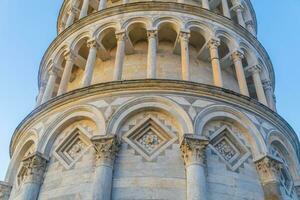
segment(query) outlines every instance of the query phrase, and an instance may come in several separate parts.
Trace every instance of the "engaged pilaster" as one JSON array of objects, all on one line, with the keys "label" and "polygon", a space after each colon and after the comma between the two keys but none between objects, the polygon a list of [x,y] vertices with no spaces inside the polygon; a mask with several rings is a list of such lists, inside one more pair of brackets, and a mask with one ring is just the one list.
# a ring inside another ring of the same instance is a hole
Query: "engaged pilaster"
[{"label": "engaged pilaster", "polygon": [[113,175],[113,169],[115,158],[119,148],[120,143],[115,135],[111,135],[107,136],[108,135],[104,136],[99,136],[92,138],[92,140],[96,154],[96,164],[94,181],[93,198],[93,199],[98,200],[110,200],[111,198],[112,183]]},{"label": "engaged pilaster", "polygon": [[206,192],[207,190],[206,178],[205,169],[206,149],[209,142],[208,140],[200,136],[191,134],[186,134],[181,142],[180,147],[185,166],[186,170],[187,184],[187,200],[206,200],[207,198]]},{"label": "engaged pilaster", "polygon": [[126,33],[124,32],[119,32],[121,33],[116,33],[117,43],[117,48],[115,60],[115,64],[114,77],[114,81],[121,80],[122,76],[123,65],[125,53],[125,47]]},{"label": "engaged pilaster", "polygon": [[10,195],[12,187],[12,186],[5,182],[0,181],[0,199],[3,200],[9,200]]},{"label": "engaged pilaster", "polygon": [[147,78],[152,79],[156,78],[156,73],[157,57],[156,52],[157,54],[157,31],[155,30],[149,30],[147,34],[148,38],[148,52],[147,69]]},{"label": "engaged pilaster", "polygon": [[218,48],[220,45],[220,40],[218,39],[211,39],[208,44],[208,47],[210,51],[210,56],[212,68],[213,73],[214,85],[219,87],[223,87],[223,83],[221,70],[219,58]]},{"label": "engaged pilaster", "polygon": [[244,57],[243,53],[240,51],[235,51],[232,55],[232,59],[234,63],[235,68],[237,77],[240,90],[240,93],[244,95],[249,96],[249,92],[246,80],[243,66],[242,61],[242,60]]},{"label": "engaged pilaster", "polygon": [[190,78],[189,53],[189,42],[190,34],[186,32],[181,32],[179,36],[180,38],[181,49],[181,53],[182,71],[182,79],[189,82]]},{"label": "engaged pilaster", "polygon": [[47,163],[47,159],[42,156],[41,154],[37,153],[34,154],[29,156],[25,158],[22,162],[22,167],[24,168],[23,183],[23,191],[21,199],[24,200],[34,200],[38,199],[38,197],[40,189],[41,184],[42,184]]},{"label": "engaged pilaster", "polygon": [[280,185],[279,174],[282,166],[281,162],[269,156],[266,156],[255,162],[258,174],[260,178],[264,193],[265,197],[265,200],[281,200],[283,199],[280,191]]}]

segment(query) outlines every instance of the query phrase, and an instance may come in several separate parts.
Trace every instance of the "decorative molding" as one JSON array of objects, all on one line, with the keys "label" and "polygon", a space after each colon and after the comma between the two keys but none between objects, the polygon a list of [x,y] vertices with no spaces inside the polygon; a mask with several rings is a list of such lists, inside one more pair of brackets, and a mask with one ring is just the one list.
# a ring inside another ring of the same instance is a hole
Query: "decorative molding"
[{"label": "decorative molding", "polygon": [[12,186],[5,182],[0,181],[0,199],[3,200],[9,200],[10,195],[12,188]]},{"label": "decorative molding", "polygon": [[258,173],[262,182],[262,183],[275,182],[279,182],[279,174],[282,167],[282,162],[280,161],[276,158],[272,156],[266,156],[256,161],[255,162]]}]

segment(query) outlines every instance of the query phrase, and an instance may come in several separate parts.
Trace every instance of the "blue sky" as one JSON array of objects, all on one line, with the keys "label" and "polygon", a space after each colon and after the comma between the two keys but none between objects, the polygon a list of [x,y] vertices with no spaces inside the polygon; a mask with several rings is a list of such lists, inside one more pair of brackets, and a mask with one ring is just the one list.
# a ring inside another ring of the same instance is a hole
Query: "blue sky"
[{"label": "blue sky", "polygon": [[[56,35],[56,19],[63,0],[26,0],[1,0],[0,25],[0,92],[0,180],[4,179],[9,160],[9,153],[8,153],[11,136],[14,130],[24,117],[34,108],[37,91],[37,74],[40,61],[45,51]],[[300,83],[298,82],[300,78],[300,65],[298,61],[300,54],[300,41],[299,37],[300,33],[300,0],[287,0],[283,1],[275,0],[252,0],[256,11],[258,22],[259,39],[268,52],[271,58],[275,69],[276,77],[276,91],[278,112],[290,123],[297,133],[300,133],[300,119],[299,115],[300,109],[299,101],[300,97]]]}]

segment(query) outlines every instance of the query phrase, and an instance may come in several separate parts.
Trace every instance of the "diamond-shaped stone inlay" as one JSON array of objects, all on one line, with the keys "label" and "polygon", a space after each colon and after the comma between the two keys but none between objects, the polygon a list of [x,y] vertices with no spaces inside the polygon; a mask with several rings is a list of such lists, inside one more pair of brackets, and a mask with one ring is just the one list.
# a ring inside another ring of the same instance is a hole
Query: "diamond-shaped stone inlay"
[{"label": "diamond-shaped stone inlay", "polygon": [[158,120],[150,116],[142,120],[136,125],[132,128],[126,133],[124,134],[123,139],[126,142],[141,155],[147,160],[151,161],[157,157],[157,156],[178,139],[177,136]]},{"label": "diamond-shaped stone inlay", "polygon": [[218,130],[213,134],[210,137],[211,148],[226,164],[230,169],[234,171],[238,169],[248,158],[251,154],[247,148],[240,140],[231,130],[228,126],[225,125]]},{"label": "diamond-shaped stone inlay", "polygon": [[66,138],[62,140],[54,152],[54,156],[62,163],[64,167],[68,169],[72,167],[83,155],[89,148],[92,145],[87,141],[89,141],[87,137],[83,134],[85,131],[85,129],[78,126],[77,125],[70,133]]}]

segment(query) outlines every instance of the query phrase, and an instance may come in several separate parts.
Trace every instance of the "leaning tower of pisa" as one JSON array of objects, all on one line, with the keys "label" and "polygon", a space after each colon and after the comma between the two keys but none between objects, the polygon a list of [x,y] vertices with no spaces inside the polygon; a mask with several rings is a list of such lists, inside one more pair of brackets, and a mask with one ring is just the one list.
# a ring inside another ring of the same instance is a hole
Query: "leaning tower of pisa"
[{"label": "leaning tower of pisa", "polygon": [[182,200],[297,200],[300,193],[300,145],[296,134],[286,121],[277,114],[274,94],[275,78],[272,63],[266,51],[256,38],[257,28],[256,16],[250,0],[117,0],[65,0],[60,11],[57,24],[58,34],[47,50],[40,64],[38,79],[39,91],[36,108],[22,121],[13,134],[10,146],[11,160],[4,183],[0,181],[0,199],[9,200]]}]

